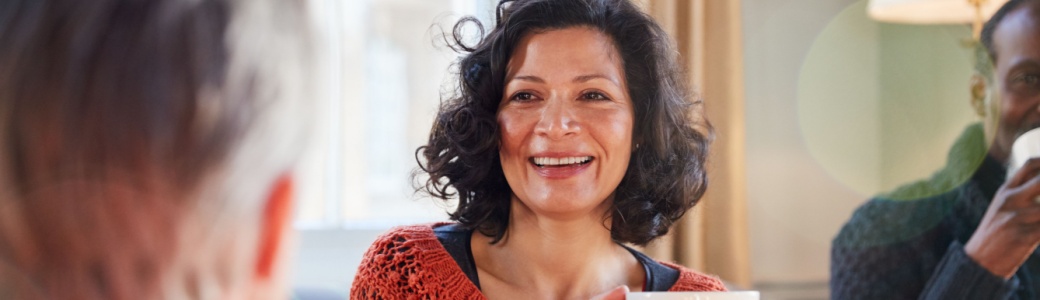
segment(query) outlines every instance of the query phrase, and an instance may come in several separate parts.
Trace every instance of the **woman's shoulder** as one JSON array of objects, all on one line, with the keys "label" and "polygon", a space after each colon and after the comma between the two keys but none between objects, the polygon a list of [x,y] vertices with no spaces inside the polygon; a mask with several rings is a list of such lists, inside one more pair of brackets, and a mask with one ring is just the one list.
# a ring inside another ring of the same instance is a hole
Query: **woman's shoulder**
[{"label": "woman's shoulder", "polygon": [[368,256],[385,255],[393,256],[398,253],[407,254],[413,254],[419,252],[427,253],[422,257],[431,258],[430,254],[436,254],[444,250],[437,238],[434,229],[440,227],[452,224],[445,222],[432,223],[397,226],[392,228],[378,236],[369,248],[366,254],[366,258],[371,258]]},{"label": "woman's shoulder", "polygon": [[395,227],[380,235],[371,245],[361,261],[351,289],[351,299],[370,299],[376,296],[426,295],[435,298],[473,298],[480,293],[459,269],[449,254],[437,239],[433,229],[452,223],[431,223]]},{"label": "woman's shoulder", "polygon": [[727,291],[727,289],[721,280],[716,276],[708,275],[679,265],[666,262],[660,262],[661,264],[678,270],[680,274],[678,279],[669,291]]}]

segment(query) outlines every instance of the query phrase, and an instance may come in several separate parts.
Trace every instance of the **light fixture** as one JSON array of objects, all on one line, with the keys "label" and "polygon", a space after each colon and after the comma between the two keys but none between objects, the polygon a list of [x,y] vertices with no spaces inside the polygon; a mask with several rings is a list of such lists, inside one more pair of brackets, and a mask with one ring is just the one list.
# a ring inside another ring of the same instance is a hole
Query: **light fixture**
[{"label": "light fixture", "polygon": [[884,22],[922,24],[972,24],[973,30],[973,37],[977,40],[984,21],[994,14],[1007,0],[870,0],[868,7],[868,14],[872,19]]}]

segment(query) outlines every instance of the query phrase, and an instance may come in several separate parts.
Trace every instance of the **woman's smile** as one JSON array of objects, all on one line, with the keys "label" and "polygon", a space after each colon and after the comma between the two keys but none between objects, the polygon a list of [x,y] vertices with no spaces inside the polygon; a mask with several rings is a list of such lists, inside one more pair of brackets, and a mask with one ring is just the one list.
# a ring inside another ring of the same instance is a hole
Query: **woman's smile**
[{"label": "woman's smile", "polygon": [[627,170],[631,155],[634,112],[618,53],[610,38],[599,31],[584,27],[574,27],[531,34],[521,40],[507,68],[505,88],[497,115],[501,136],[499,152],[503,173],[516,199],[533,210],[551,214],[596,213],[595,209],[609,199]]},{"label": "woman's smile", "polygon": [[540,176],[549,179],[566,179],[580,174],[589,168],[594,160],[594,156],[582,155],[577,155],[565,153],[557,153],[540,153],[534,156],[529,159],[534,171]]}]

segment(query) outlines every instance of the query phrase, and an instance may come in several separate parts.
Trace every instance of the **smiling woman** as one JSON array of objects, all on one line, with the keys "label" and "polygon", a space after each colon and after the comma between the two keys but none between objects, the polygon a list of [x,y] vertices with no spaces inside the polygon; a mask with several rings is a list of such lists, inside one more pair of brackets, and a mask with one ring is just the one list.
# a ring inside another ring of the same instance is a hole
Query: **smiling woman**
[{"label": "smiling woman", "polygon": [[552,215],[557,218],[593,217],[595,222],[608,214],[613,194],[628,166],[632,150],[633,107],[622,74],[622,65],[608,36],[592,28],[571,27],[527,36],[521,40],[507,67],[506,86],[498,112],[498,123],[500,127],[500,159],[504,175],[519,205],[512,207],[512,214]]},{"label": "smiling woman", "polygon": [[447,298],[617,298],[626,290],[725,290],[720,280],[673,264],[655,261],[622,243],[644,244],[667,233],[671,225],[697,203],[706,188],[705,161],[709,137],[694,128],[711,127],[692,118],[693,101],[669,38],[652,19],[626,0],[595,0],[567,1],[521,0],[500,2],[496,27],[473,47],[462,42],[461,33],[467,24],[482,25],[473,19],[464,19],[455,26],[455,47],[466,54],[459,62],[459,82],[455,96],[443,102],[426,145],[418,149],[420,168],[430,177],[421,189],[445,201],[458,198],[458,209],[450,214],[455,223],[400,227],[377,239],[363,259],[352,289],[352,300],[413,294]]}]

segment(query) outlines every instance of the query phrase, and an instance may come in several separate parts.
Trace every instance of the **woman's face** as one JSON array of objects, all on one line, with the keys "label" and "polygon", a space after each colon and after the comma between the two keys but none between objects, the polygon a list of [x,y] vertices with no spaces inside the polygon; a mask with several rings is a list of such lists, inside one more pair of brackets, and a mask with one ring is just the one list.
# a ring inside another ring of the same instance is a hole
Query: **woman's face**
[{"label": "woman's face", "polygon": [[620,56],[610,38],[596,30],[582,26],[529,34],[520,41],[507,67],[506,84],[497,117],[501,132],[500,158],[505,176],[514,195],[523,205],[540,215],[565,217],[579,215],[609,208],[609,201],[627,169],[633,147],[632,138],[634,111],[625,80]]}]

